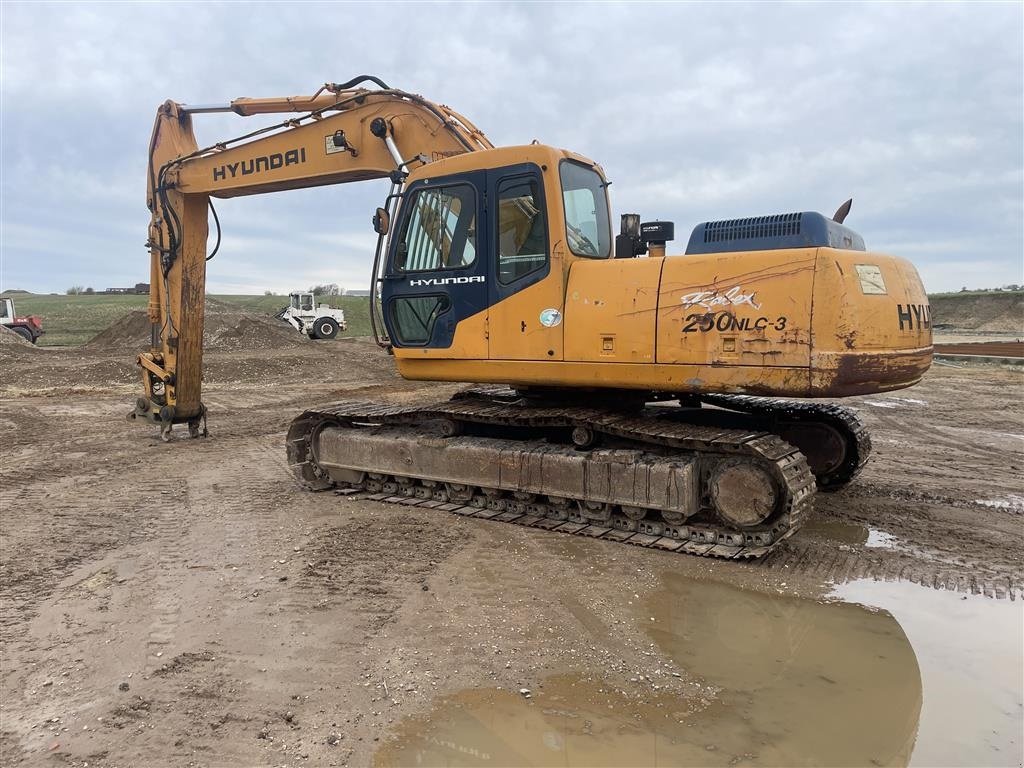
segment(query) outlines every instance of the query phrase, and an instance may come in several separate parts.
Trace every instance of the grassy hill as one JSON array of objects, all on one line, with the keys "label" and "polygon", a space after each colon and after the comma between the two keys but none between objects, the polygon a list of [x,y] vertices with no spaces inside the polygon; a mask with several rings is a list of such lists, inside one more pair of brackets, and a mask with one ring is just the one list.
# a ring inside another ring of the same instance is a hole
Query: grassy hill
[{"label": "grassy hill", "polygon": [[940,325],[947,325],[958,330],[1019,334],[1024,333],[1024,291],[971,291],[929,296],[933,323]]},{"label": "grassy hill", "polygon": [[[43,327],[46,332],[40,339],[39,346],[74,346],[83,344],[130,311],[146,309],[149,297],[144,295],[48,295],[12,293],[6,295],[14,300],[16,311],[19,315],[40,315],[43,319]],[[365,336],[370,334],[369,315],[369,300],[365,297],[333,297],[325,302],[345,310],[348,329],[342,336]],[[262,296],[221,295],[212,297],[224,302],[236,305],[240,311],[273,315],[288,303],[287,296]]]},{"label": "grassy hill", "polygon": [[[46,333],[40,340],[40,346],[71,345],[83,344],[129,311],[147,308],[148,296],[124,295],[43,295],[12,292],[16,310],[21,315],[34,314],[42,316]],[[960,293],[930,295],[934,323],[948,325],[961,330],[1024,333],[1024,291],[972,291]],[[371,332],[369,321],[369,299],[365,297],[332,297],[326,302],[345,311],[349,329],[341,336],[368,336]],[[216,295],[219,301],[237,306],[240,311],[272,315],[288,303],[287,296]]]}]

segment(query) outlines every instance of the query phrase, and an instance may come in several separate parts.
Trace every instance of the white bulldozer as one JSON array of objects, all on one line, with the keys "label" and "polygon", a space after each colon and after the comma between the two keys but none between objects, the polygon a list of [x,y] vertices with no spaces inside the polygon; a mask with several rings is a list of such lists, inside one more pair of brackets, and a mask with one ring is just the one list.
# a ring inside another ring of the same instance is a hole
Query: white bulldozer
[{"label": "white bulldozer", "polygon": [[290,303],[275,316],[288,323],[301,333],[305,333],[312,339],[332,339],[347,327],[343,310],[324,304],[317,305],[315,294],[308,292],[293,292],[289,295]]}]

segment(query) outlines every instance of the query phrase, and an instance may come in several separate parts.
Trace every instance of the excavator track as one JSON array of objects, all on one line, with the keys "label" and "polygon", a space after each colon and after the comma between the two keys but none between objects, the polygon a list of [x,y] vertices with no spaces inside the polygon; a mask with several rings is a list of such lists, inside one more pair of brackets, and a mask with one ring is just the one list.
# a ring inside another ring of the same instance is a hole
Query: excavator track
[{"label": "excavator track", "polygon": [[425,508],[682,553],[729,559],[757,558],[766,555],[801,527],[811,510],[816,486],[812,471],[800,451],[775,434],[690,424],[675,418],[683,409],[654,407],[625,412],[583,407],[536,406],[508,400],[506,392],[465,392],[450,401],[428,406],[396,406],[347,401],[307,411],[293,421],[287,437],[288,462],[296,479],[307,489],[359,493],[371,500]]},{"label": "excavator track", "polygon": [[[701,403],[750,417],[737,425],[715,418],[696,419],[692,408],[681,418],[690,419],[692,423],[717,424],[721,426],[741,426],[773,433],[800,449],[808,460],[820,491],[833,492],[841,489],[859,474],[869,459],[872,446],[867,427],[852,409],[836,405],[758,396],[718,394],[700,394],[697,399]],[[485,385],[467,388],[455,394],[454,399],[486,399],[511,404],[520,400],[523,395],[515,390],[498,385]]]},{"label": "excavator track", "polygon": [[807,456],[814,472],[819,490],[829,492],[838,490],[853,480],[868,462],[872,446],[868,429],[852,409],[840,406],[744,395],[714,395],[700,395],[701,401],[710,405],[754,415],[760,422],[759,426],[777,434],[800,448]]}]

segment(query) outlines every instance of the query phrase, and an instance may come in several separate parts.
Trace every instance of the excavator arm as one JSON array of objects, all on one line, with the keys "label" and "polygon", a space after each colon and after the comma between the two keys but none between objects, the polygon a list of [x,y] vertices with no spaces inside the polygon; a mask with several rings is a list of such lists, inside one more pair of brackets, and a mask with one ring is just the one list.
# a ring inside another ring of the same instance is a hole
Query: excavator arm
[{"label": "excavator arm", "polygon": [[[415,167],[459,154],[494,148],[484,134],[465,118],[449,108],[410,93],[390,88],[376,78],[363,76],[341,84],[326,84],[311,96],[237,99],[225,105],[184,105],[168,100],[158,110],[149,149],[147,204],[151,214],[147,245],[151,254],[151,289],[148,314],[152,327],[151,350],[138,356],[144,390],[129,418],[144,418],[160,425],[166,440],[174,423],[186,423],[194,437],[204,422],[205,411],[201,398],[203,324],[209,212],[213,211],[210,197],[223,198],[342,183],[388,178],[398,187]],[[230,112],[245,116],[279,113],[294,114],[283,122],[200,149],[193,132],[192,114]],[[381,87],[373,90],[358,86],[368,80]]]}]

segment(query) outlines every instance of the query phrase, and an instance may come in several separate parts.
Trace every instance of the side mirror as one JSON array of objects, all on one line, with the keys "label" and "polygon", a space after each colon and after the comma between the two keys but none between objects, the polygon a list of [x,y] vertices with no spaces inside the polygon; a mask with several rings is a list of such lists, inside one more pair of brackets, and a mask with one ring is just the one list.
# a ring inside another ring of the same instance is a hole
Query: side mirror
[{"label": "side mirror", "polygon": [[375,232],[380,235],[387,235],[389,231],[390,220],[388,212],[383,208],[377,208],[374,216],[373,217],[373,227]]}]

